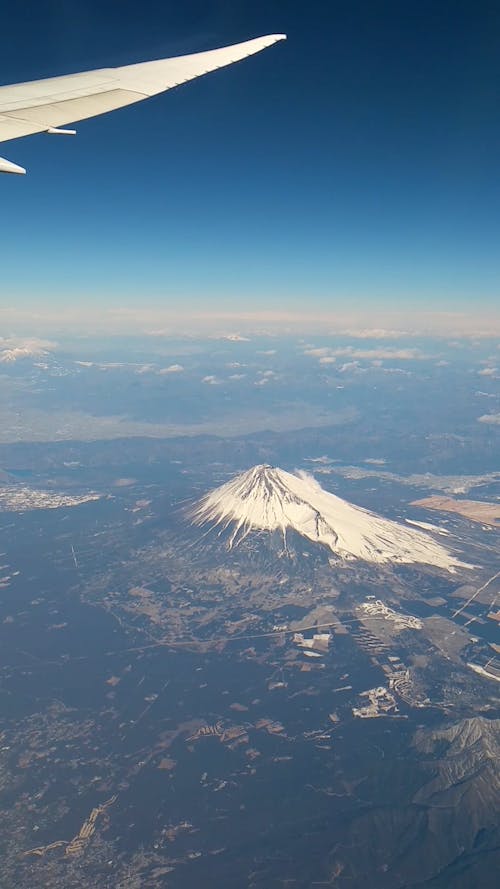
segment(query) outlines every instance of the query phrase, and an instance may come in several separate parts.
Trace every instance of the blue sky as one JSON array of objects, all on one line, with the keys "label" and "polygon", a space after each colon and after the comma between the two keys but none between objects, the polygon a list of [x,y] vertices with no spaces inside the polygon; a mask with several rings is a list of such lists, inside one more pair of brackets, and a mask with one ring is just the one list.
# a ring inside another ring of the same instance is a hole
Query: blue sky
[{"label": "blue sky", "polygon": [[79,124],[76,139],[37,136],[0,145],[0,153],[28,168],[28,176],[0,178],[2,216],[2,302],[44,310],[71,303],[95,312],[114,306],[233,312],[264,309],[333,311],[343,306],[366,308],[495,310],[500,278],[500,10],[496,2],[344,0],[328,2],[164,2],[51,2],[39,0],[27,17],[23,5],[13,6],[0,36],[3,83],[208,49],[272,32],[287,32],[288,40],[251,59],[139,105]]}]

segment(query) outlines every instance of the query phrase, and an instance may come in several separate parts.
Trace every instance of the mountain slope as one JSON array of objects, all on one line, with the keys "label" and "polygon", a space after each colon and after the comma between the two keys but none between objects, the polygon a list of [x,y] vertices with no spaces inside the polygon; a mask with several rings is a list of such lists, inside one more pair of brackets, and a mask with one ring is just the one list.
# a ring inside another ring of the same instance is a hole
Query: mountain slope
[{"label": "mountain slope", "polygon": [[414,803],[440,807],[459,807],[472,794],[474,800],[470,810],[476,813],[481,812],[485,817],[495,812],[495,807],[500,799],[500,773],[498,766],[500,755],[500,720],[491,720],[479,716],[463,720],[450,727],[432,731],[420,729],[415,738],[415,745],[418,751],[427,754],[434,754],[443,744],[447,745],[446,755],[432,764],[435,771],[435,777],[421,788],[414,798]]},{"label": "mountain slope", "polygon": [[500,721],[477,716],[452,725],[433,728],[428,726],[418,730],[412,741],[413,752],[384,762],[378,775],[381,803],[346,822],[332,855],[332,862],[338,874],[335,884],[340,889],[362,886],[378,889],[491,889],[498,885],[498,866],[500,859],[500,831],[499,824],[500,780],[498,766],[500,751]]},{"label": "mountain slope", "polygon": [[342,560],[359,559],[376,563],[421,563],[452,571],[460,567],[467,567],[429,534],[411,529],[356,506],[322,489],[315,479],[303,473],[297,475],[266,465],[258,465],[209,493],[189,511],[192,522],[199,525],[208,523],[222,530],[230,529],[229,548],[235,546],[252,531],[281,531],[286,548],[286,531],[292,530],[314,542],[325,545]]}]

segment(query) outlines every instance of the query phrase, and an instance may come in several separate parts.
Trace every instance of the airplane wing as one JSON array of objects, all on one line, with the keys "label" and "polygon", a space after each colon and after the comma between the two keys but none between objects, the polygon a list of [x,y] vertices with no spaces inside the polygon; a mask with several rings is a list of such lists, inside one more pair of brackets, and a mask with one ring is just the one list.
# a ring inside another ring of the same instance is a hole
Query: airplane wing
[{"label": "airplane wing", "polygon": [[[209,72],[231,64],[263,50],[287,36],[277,33],[219,49],[188,55],[146,62],[122,67],[102,69],[8,86],[0,86],[0,142],[12,140],[40,132],[74,134],[74,130],[60,129],[67,124],[93,117],[142,100],[170,89]],[[0,157],[0,172],[25,173],[25,169]]]}]

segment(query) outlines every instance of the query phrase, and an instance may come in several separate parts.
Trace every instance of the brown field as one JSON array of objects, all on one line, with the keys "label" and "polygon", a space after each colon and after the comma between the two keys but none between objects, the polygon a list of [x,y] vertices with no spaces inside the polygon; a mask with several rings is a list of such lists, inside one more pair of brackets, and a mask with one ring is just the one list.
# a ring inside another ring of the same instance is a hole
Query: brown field
[{"label": "brown field", "polygon": [[458,514],[473,521],[498,527],[500,523],[500,503],[496,504],[494,503],[470,500],[459,500],[444,496],[431,496],[431,497],[420,499],[412,502],[411,505],[433,510],[454,513]]}]

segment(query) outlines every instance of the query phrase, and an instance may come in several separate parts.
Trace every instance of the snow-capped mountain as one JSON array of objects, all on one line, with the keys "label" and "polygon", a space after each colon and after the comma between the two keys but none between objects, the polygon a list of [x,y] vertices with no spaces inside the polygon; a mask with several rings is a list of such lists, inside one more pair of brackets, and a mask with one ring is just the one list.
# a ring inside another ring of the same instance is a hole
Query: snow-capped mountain
[{"label": "snow-capped mountain", "polygon": [[193,524],[202,525],[209,524],[229,533],[229,549],[237,545],[253,531],[281,531],[286,549],[287,531],[295,532],[311,541],[325,545],[341,560],[359,559],[374,563],[422,563],[451,571],[468,566],[458,560],[428,533],[411,529],[352,504],[324,490],[314,478],[304,473],[293,474],[267,465],[258,465],[234,478],[206,495],[188,511]]},{"label": "snow-capped mountain", "polygon": [[41,358],[46,357],[49,353],[43,349],[24,347],[14,347],[16,348],[7,349],[0,351],[0,362],[5,363],[12,363],[29,358]]},{"label": "snow-capped mountain", "polygon": [[0,363],[10,364],[27,359],[46,358],[56,345],[52,342],[35,338],[27,339],[21,339],[14,337],[0,338]]}]

